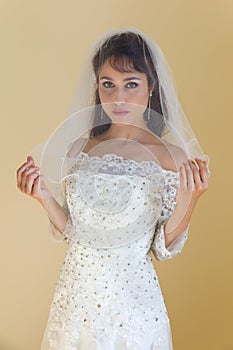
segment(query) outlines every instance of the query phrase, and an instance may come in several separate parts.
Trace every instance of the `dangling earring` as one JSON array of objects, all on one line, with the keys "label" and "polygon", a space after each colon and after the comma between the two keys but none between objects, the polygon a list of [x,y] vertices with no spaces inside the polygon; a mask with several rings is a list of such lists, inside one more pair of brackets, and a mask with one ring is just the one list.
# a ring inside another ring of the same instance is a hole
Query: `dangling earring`
[{"label": "dangling earring", "polygon": [[149,98],[148,109],[147,119],[149,122],[150,118],[150,106],[152,94],[152,93],[151,91],[149,96],[150,96]]}]

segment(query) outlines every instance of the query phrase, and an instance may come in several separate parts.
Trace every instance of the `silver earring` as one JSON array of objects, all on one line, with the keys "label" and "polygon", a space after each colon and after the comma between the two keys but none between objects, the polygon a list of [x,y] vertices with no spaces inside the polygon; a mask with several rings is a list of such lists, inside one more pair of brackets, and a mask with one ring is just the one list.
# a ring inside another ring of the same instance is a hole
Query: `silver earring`
[{"label": "silver earring", "polygon": [[148,122],[150,119],[150,106],[152,94],[152,92],[150,92],[150,93],[149,97],[150,95],[149,99],[148,108],[148,112],[147,116]]}]

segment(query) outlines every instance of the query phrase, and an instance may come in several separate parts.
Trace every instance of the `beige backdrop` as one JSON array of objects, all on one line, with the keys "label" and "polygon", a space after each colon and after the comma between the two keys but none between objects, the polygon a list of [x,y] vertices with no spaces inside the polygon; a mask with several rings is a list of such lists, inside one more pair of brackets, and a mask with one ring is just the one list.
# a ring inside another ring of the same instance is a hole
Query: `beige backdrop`
[{"label": "beige backdrop", "polygon": [[89,47],[102,33],[114,27],[125,26],[134,26],[148,34],[161,46],[172,68],[181,102],[205,152],[210,155],[212,171],[209,191],[204,194],[194,212],[188,240],[182,254],[169,261],[155,263],[171,320],[175,350],[233,350],[232,325],[232,257],[233,235],[231,224],[232,220],[232,123],[233,49],[233,2],[229,0],[172,0],[154,1],[128,0],[69,1],[49,0],[34,1],[24,0],[0,0],[0,49],[1,105],[1,186],[1,267],[0,350],[39,350],[55,286],[67,246],[52,241],[47,230],[48,223],[46,213],[39,204],[19,191],[16,186],[16,170],[25,160],[32,147],[48,137],[53,130],[66,116],[75,89],[78,73]]}]

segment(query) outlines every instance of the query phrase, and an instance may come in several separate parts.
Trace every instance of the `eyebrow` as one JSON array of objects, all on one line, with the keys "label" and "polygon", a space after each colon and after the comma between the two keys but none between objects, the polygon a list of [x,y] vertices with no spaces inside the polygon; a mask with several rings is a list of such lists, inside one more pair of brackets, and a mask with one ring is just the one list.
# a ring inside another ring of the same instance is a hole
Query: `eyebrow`
[{"label": "eyebrow", "polygon": [[[140,78],[136,77],[127,77],[129,78],[125,78],[123,81],[138,80],[142,80]],[[104,79],[113,81],[113,79],[109,77],[105,76],[101,77],[100,80],[103,80]]]}]

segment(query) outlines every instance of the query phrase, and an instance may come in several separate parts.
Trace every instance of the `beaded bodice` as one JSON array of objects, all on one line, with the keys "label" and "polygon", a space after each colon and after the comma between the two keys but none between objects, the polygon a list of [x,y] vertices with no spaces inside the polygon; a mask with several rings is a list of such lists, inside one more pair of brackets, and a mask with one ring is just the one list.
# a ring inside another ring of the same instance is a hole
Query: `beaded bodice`
[{"label": "beaded bodice", "polygon": [[[76,162],[70,170],[69,175],[65,178],[66,194],[67,203],[72,221],[72,225],[76,227],[76,234],[72,235],[72,239],[77,241],[82,244],[97,247],[112,247],[124,245],[138,238],[150,229],[154,230],[156,224],[162,212],[163,203],[170,199],[171,194],[174,194],[175,188],[179,183],[179,178],[178,173],[162,169],[158,164],[153,161],[143,161],[139,163],[133,160],[127,160],[115,154],[107,154],[102,157],[92,156],[91,158],[88,154],[81,152]],[[174,198],[170,202],[169,209],[171,210],[174,205]],[[165,190],[169,186],[169,191]]]},{"label": "beaded bodice", "polygon": [[165,248],[163,229],[163,222],[174,212],[176,189],[179,184],[179,173],[163,169],[153,161],[146,161],[138,162],[131,160],[126,160],[114,154],[107,154],[102,157],[92,157],[82,151],[64,181],[67,202],[64,208],[68,215],[67,225],[62,235],[69,244],[66,256],[55,291],[54,301],[50,313],[48,325],[48,334],[51,350],[74,350],[78,348],[81,331],[87,327],[89,334],[93,334],[93,343],[90,348],[102,350],[101,345],[104,339],[119,337],[125,340],[127,349],[141,350],[140,346],[142,338],[149,332],[155,338],[153,350],[160,350],[165,341],[162,337],[161,327],[167,326],[168,320],[167,311],[149,252],[151,248],[159,260],[167,259],[172,257],[180,252],[187,237],[187,231],[175,242],[170,250]]}]

